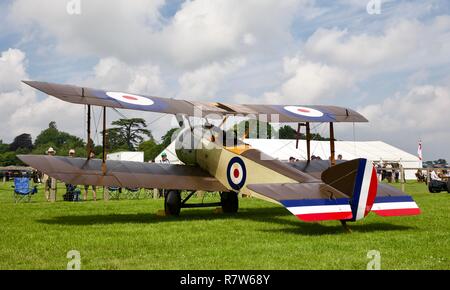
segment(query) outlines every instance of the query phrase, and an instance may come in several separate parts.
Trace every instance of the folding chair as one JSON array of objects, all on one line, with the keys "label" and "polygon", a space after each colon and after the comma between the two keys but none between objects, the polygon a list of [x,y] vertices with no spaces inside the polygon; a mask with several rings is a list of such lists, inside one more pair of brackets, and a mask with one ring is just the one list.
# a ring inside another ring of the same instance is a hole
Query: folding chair
[{"label": "folding chair", "polygon": [[30,187],[30,179],[27,177],[18,177],[14,178],[14,201],[17,203],[21,201],[25,201],[29,202],[31,200],[31,196],[37,193],[37,186]]},{"label": "folding chair", "polygon": [[126,188],[126,194],[127,198],[132,199],[139,199],[140,192],[140,188]]},{"label": "folding chair", "polygon": [[107,188],[109,193],[109,198],[111,199],[115,199],[119,200],[120,198],[121,188],[112,186],[110,186]]},{"label": "folding chair", "polygon": [[66,194],[63,195],[64,202],[65,201],[80,201],[80,197],[81,191],[74,185],[70,184],[66,184]]},{"label": "folding chair", "polygon": [[154,198],[155,191],[153,190],[155,189],[144,189],[144,198]]}]

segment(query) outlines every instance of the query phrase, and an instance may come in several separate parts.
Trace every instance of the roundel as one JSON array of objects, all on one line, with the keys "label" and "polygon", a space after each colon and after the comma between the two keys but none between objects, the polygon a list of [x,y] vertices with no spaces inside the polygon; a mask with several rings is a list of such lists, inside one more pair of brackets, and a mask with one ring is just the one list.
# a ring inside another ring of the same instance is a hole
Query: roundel
[{"label": "roundel", "polygon": [[145,106],[152,105],[155,103],[150,99],[142,96],[131,94],[119,92],[106,92],[106,94],[110,97],[114,99],[122,102],[136,105],[140,105]]},{"label": "roundel", "polygon": [[300,116],[313,117],[321,117],[325,114],[324,113],[315,109],[310,108],[306,107],[298,106],[285,106],[284,109],[290,112]]},{"label": "roundel", "polygon": [[230,161],[227,168],[227,177],[229,184],[233,189],[237,190],[241,189],[244,185],[246,180],[246,168],[244,163],[241,158],[237,157],[233,157]]}]

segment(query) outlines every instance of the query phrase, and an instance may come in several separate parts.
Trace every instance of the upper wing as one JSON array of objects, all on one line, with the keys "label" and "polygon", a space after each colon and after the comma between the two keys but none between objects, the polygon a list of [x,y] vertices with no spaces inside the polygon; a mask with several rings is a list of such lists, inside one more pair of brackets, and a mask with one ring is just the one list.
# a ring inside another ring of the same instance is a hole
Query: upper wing
[{"label": "upper wing", "polygon": [[33,81],[23,81],[27,84],[41,91],[65,101],[73,103],[84,104],[88,104],[100,106],[175,114],[183,114],[189,116],[198,116],[217,115],[221,116],[228,115],[266,115],[269,122],[367,122],[367,119],[357,112],[347,108],[332,106],[306,106],[284,105],[273,105],[233,104],[180,100],[150,96],[151,97],[121,92],[100,90],[75,86]]},{"label": "upper wing", "polygon": [[220,191],[226,191],[226,188],[216,179],[198,167],[181,165],[176,165],[153,163],[146,163],[126,161],[118,161],[106,160],[106,175],[102,174],[102,161],[98,159],[87,160],[82,158],[75,158],[40,155],[19,155],[18,157],[24,162],[34,168],[58,180],[68,183],[78,185],[88,185],[149,188],[191,190]]}]

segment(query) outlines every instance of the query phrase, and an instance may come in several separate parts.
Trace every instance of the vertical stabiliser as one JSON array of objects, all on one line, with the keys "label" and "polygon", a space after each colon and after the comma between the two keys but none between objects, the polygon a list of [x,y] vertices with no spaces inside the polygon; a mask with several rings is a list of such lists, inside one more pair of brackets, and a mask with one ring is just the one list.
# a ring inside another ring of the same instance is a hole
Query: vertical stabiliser
[{"label": "vertical stabiliser", "polygon": [[371,163],[366,159],[359,159],[359,164],[352,198],[351,198],[350,202],[353,214],[351,221],[354,221],[362,219],[367,216],[371,209],[375,200],[377,192],[377,188],[378,182],[375,169]]},{"label": "vertical stabiliser", "polygon": [[374,203],[377,192],[378,183],[375,169],[371,163],[366,159],[361,158],[341,163],[328,169],[323,172],[321,177],[324,182],[342,192],[350,197],[350,204],[353,216],[349,221],[355,221],[364,218],[370,211]]}]

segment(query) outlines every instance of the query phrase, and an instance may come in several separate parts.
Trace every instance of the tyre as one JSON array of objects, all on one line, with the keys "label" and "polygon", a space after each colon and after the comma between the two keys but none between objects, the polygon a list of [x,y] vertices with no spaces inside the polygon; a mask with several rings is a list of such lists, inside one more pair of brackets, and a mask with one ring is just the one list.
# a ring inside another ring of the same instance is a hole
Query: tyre
[{"label": "tyre", "polygon": [[450,193],[450,177],[447,182],[447,192]]},{"label": "tyre", "polygon": [[165,204],[164,202],[165,208],[166,215],[179,216],[181,209],[181,194],[179,191],[175,190],[170,190],[166,192],[165,193]]},{"label": "tyre", "polygon": [[222,192],[221,195],[221,199],[222,209],[224,213],[236,213],[238,210],[238,195],[236,192],[230,191],[232,192]]}]

